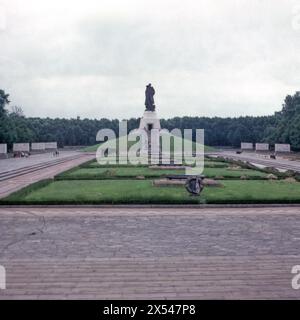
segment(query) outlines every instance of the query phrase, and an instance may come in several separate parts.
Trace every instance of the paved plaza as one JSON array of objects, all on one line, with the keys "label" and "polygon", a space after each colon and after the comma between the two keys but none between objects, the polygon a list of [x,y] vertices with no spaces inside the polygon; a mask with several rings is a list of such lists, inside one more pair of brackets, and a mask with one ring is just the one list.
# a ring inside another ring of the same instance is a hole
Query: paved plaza
[{"label": "paved plaza", "polygon": [[32,154],[32,155],[28,157],[16,158],[0,159],[0,173],[13,170],[24,168],[29,166],[36,165],[59,159],[61,159],[80,154],[78,151],[60,151],[59,157],[55,157],[53,156],[53,152],[49,152],[38,154]]},{"label": "paved plaza", "polygon": [[277,154],[276,160],[274,159],[270,159],[269,155],[265,155],[253,152],[244,152],[241,154],[236,154],[235,152],[231,151],[221,151],[223,152],[214,153],[210,153],[211,155],[225,157],[230,159],[239,160],[246,162],[252,163],[256,165],[260,165],[266,167],[271,167],[276,168],[282,170],[291,170],[296,172],[300,172],[300,161],[294,161],[287,159],[287,156],[280,155],[278,156]]},{"label": "paved plaza", "polygon": [[[211,208],[161,207],[113,207],[109,206],[95,207],[0,207],[0,264],[6,268],[6,290],[0,290],[0,299],[256,299],[273,298],[277,299],[300,298],[300,291],[292,289],[292,267],[300,264],[300,207]],[[0,160],[0,168],[4,173],[6,161],[12,161],[11,169],[23,173],[0,182],[0,198],[5,196],[36,181],[49,178],[93,158],[93,154],[70,152],[59,157],[66,160],[26,173],[22,168],[48,163],[50,155],[33,156],[28,159]]]},{"label": "paved plaza", "polygon": [[[54,157],[50,154],[35,155],[28,158],[20,158],[0,160],[0,177],[2,172],[7,171],[7,167],[11,162],[10,172],[17,174],[9,179],[1,180],[0,178],[0,198],[3,198],[14,192],[19,190],[31,184],[44,179],[49,179],[62,172],[70,169],[96,157],[92,154],[76,152],[61,152],[59,157]],[[31,166],[31,171],[26,173],[27,168]]]},{"label": "paved plaza", "polygon": [[300,291],[292,289],[291,283],[293,276],[290,271],[294,265],[300,265],[300,208],[208,208],[204,209],[170,208],[42,208],[2,208],[0,210],[0,264],[6,268],[7,278],[7,290],[0,290],[0,299],[67,299],[71,298],[86,299],[170,299],[174,298],[205,299],[222,299],[239,298],[252,299],[273,298],[277,299],[300,298]]}]

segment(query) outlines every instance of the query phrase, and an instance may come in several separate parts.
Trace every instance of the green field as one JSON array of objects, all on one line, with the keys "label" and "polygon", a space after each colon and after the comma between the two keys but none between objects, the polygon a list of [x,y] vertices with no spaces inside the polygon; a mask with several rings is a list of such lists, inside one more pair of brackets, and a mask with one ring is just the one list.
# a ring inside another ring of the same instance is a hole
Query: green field
[{"label": "green field", "polygon": [[[121,141],[126,139],[127,137],[126,136],[112,140],[108,141],[110,142],[105,142],[106,146],[109,146],[118,149],[119,143]],[[96,152],[97,150],[103,143],[100,143],[95,145],[89,146],[83,149],[82,151],[87,152]],[[193,148],[194,149],[195,149],[196,143],[186,139],[182,139],[183,144],[184,144],[186,143],[187,145],[191,144]],[[205,145],[204,147],[204,151],[207,152],[211,152],[215,151],[215,148],[208,146]],[[170,139],[170,146],[171,152],[174,151],[174,140],[172,139]],[[128,149],[137,142],[134,141],[128,141]]]},{"label": "green field", "polygon": [[259,170],[245,169],[227,162],[205,159],[205,165],[204,174],[206,178],[213,178],[221,182],[222,187],[206,187],[199,197],[190,196],[183,185],[179,186],[153,186],[153,179],[158,179],[168,175],[181,175],[185,174],[184,168],[174,169],[151,168],[145,165],[136,166],[128,165],[123,166],[117,165],[100,166],[94,159],[57,176],[52,180],[42,181],[23,189],[0,201],[0,204],[100,204],[211,204],[266,203],[300,203],[300,183],[292,180],[282,180],[272,181],[267,179],[268,173]]},{"label": "green field", "polygon": [[[113,167],[148,167],[148,165],[129,165],[131,164],[123,165],[118,165],[120,164],[112,165],[109,164],[105,165],[101,165],[96,161],[91,161],[87,163],[79,166],[82,168],[94,168]],[[224,162],[217,161],[205,160],[205,167],[208,168],[225,168],[229,167],[229,164]]]},{"label": "green field", "polygon": [[200,197],[194,197],[189,195],[183,186],[169,187],[159,187],[153,186],[151,180],[138,181],[134,180],[83,180],[79,181],[48,181],[31,186],[16,193],[1,201],[3,203],[47,204],[154,204],[193,204],[206,203],[210,204],[227,203],[300,203],[300,183],[294,182],[294,183],[283,181],[222,181],[223,187],[218,188],[212,187],[205,188]]},{"label": "green field", "polygon": [[184,174],[184,170],[159,170],[151,169],[147,167],[119,167],[113,168],[106,167],[102,168],[80,168],[76,170],[72,170],[63,174],[59,175],[58,178],[65,179],[85,180],[96,179],[107,179],[130,178],[142,177],[149,178],[159,177],[161,176],[177,174]]},{"label": "green field", "polygon": [[[59,175],[56,179],[71,180],[86,180],[109,179],[118,179],[143,177],[148,179],[153,178],[162,177],[168,175],[176,175],[185,173],[184,169],[180,170],[166,169],[154,169],[147,167],[111,167],[97,167],[95,166],[90,168],[82,168],[74,169]],[[240,179],[241,176],[245,176],[251,179],[266,179],[267,174],[263,172],[247,169],[243,169],[233,170],[229,168],[205,168],[203,173],[206,177],[210,178],[225,179]]]}]

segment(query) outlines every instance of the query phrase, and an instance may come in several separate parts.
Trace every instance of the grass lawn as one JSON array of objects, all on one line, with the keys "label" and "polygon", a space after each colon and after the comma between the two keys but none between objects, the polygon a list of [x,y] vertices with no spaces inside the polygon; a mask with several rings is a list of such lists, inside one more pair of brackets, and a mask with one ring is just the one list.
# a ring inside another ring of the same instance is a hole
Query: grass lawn
[{"label": "grass lawn", "polygon": [[[120,164],[112,165],[100,165],[96,160],[80,165],[81,168],[100,168],[105,166],[106,167],[120,167],[118,166],[126,167],[124,166],[131,167],[146,167],[149,165],[129,165],[131,164],[125,165],[118,165]],[[205,158],[205,167],[208,168],[226,168],[230,166],[230,164],[228,163],[216,161],[206,160]]]},{"label": "grass lawn", "polygon": [[245,176],[251,179],[257,180],[266,179],[267,175],[267,173],[259,171],[248,169],[242,169],[242,168],[237,170],[235,169],[233,170],[229,168],[209,168],[205,167],[204,172],[203,174],[208,178],[215,178],[222,177],[225,179],[240,179],[241,176]]},{"label": "grass lawn", "polygon": [[300,203],[300,183],[292,183],[284,181],[222,181],[223,187],[219,188],[211,187],[206,187],[200,197],[193,197],[189,195],[183,186],[171,187],[154,187],[151,180],[138,181],[130,180],[83,180],[79,181],[54,181],[42,184],[37,187],[31,186],[20,191],[0,201],[0,203],[49,204],[78,204],[82,203],[99,204],[118,204],[127,203],[136,204],[163,203],[168,204],[227,203]]},{"label": "grass lawn", "polygon": [[[104,143],[103,142],[98,144],[86,147],[87,148],[82,149],[82,151],[87,152],[96,152],[99,147],[100,146]],[[109,141],[111,142],[105,142],[107,146],[113,146],[118,148],[119,144],[119,141],[123,140],[126,138],[124,137],[116,139]],[[133,145],[136,143],[133,141],[128,141],[127,143],[128,149]]]},{"label": "grass lawn", "polygon": [[[105,142],[107,146],[109,146],[115,148],[115,146],[118,150],[119,142],[119,141],[124,140],[128,137],[125,136],[123,137],[112,140],[108,142]],[[94,145],[86,147],[87,148],[82,149],[82,151],[87,152],[96,152],[99,146],[103,144],[104,143],[100,143],[95,145]],[[214,152],[216,149],[212,147],[204,145],[204,151],[207,152]],[[196,145],[196,143],[194,142],[189,141],[191,140],[182,139],[183,143],[187,143],[188,146],[191,143],[193,147],[194,150]],[[171,151],[173,150],[174,152],[174,141],[172,138],[170,141],[170,145]],[[137,142],[134,141],[128,141],[128,149]]]},{"label": "grass lawn", "polygon": [[256,180],[242,181],[234,180],[236,181],[221,181],[225,188],[205,188],[201,195],[206,201],[206,203],[216,204],[237,203],[300,203],[300,183],[298,182],[277,181],[260,181]]},{"label": "grass lawn", "polygon": [[188,203],[190,197],[184,188],[163,188],[153,187],[151,180],[138,181],[132,180],[82,180],[78,181],[56,181],[52,182],[47,185],[28,193],[25,189],[16,194],[7,198],[7,200],[16,201],[27,203],[94,203],[135,203],[139,204],[146,203]]},{"label": "grass lawn", "polygon": [[131,178],[135,178],[139,176],[143,176],[146,178],[156,178],[161,176],[177,174],[184,174],[184,169],[180,170],[159,170],[151,169],[147,167],[126,167],[128,166],[123,167],[117,166],[119,167],[111,167],[113,168],[106,167],[100,168],[102,167],[90,168],[81,168],[63,173],[58,176],[59,179],[73,179],[77,180],[88,179],[102,179]]},{"label": "grass lawn", "polygon": [[[57,176],[57,179],[64,180],[85,180],[110,179],[114,179],[135,178],[139,176],[142,176],[149,179],[150,178],[162,177],[168,175],[173,175],[184,174],[184,169],[180,170],[166,169],[153,169],[146,167],[128,167],[126,166],[122,168],[121,166],[109,168],[110,167],[97,167],[73,169]],[[209,178],[213,178],[218,177],[218,179],[224,178],[225,179],[240,179],[241,176],[246,176],[250,179],[266,179],[267,174],[263,172],[247,169],[232,170],[228,168],[204,168],[204,175]]]}]

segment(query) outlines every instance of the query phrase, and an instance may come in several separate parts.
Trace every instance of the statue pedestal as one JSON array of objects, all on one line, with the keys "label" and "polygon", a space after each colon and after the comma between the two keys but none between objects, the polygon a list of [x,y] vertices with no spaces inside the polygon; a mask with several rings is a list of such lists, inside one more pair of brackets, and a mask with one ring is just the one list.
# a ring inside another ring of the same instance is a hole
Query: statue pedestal
[{"label": "statue pedestal", "polygon": [[156,111],[144,111],[143,117],[141,119],[139,129],[142,130],[151,131],[152,129],[156,129],[161,130],[160,121],[157,115]]},{"label": "statue pedestal", "polygon": [[146,154],[152,157],[159,157],[160,148],[160,144],[159,131],[161,130],[160,121],[155,111],[144,111],[143,117],[141,119],[140,123],[139,130],[142,130],[146,132],[146,136],[147,138],[142,139],[142,147],[141,152],[142,154]]}]

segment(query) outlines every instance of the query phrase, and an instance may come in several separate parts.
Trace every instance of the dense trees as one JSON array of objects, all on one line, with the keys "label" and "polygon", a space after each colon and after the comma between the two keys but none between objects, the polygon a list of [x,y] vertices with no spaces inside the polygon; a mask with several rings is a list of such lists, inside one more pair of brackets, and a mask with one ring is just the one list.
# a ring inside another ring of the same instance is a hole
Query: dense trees
[{"label": "dense trees", "polygon": [[274,123],[274,119],[273,115],[268,117],[250,117],[228,118],[220,118],[216,117],[212,118],[200,117],[191,117],[175,118],[161,121],[162,127],[166,128],[170,130],[175,127],[182,129],[187,128],[197,129],[198,128],[205,129],[205,144],[213,146],[235,146],[239,148],[241,141],[253,142],[262,141],[264,137],[264,128]]},{"label": "dense trees", "polygon": [[0,117],[1,117],[5,116],[6,112],[7,112],[5,108],[6,105],[10,103],[9,99],[8,101],[9,94],[6,94],[5,91],[0,89]]},{"label": "dense trees", "polygon": [[265,131],[264,138],[267,141],[283,143],[290,143],[294,149],[300,150],[300,92],[296,92],[294,96],[288,95],[286,98],[283,105],[282,111],[275,113],[274,118],[273,124],[268,126]]},{"label": "dense trees", "polygon": [[[272,116],[256,117],[222,118],[216,117],[212,118],[204,117],[175,117],[171,119],[162,119],[161,122],[162,127],[170,130],[174,128],[185,129],[205,129],[205,144],[213,146],[232,146],[239,147],[241,141],[250,142],[290,143],[294,149],[300,150],[300,93],[298,92],[293,96],[287,96],[284,103],[282,111],[276,113]],[[7,112],[5,107],[9,104],[8,95],[2,90],[0,90],[0,143],[8,143],[9,147],[15,142],[38,142],[57,141],[60,147],[67,145],[91,145],[96,143],[96,133],[103,128],[109,128],[113,130],[118,134],[118,126],[119,120],[97,119],[81,119],[78,117],[74,119],[26,118],[23,113],[22,108],[18,107],[13,107],[11,112]],[[138,127],[139,123],[139,119],[128,119],[128,131]]]}]

